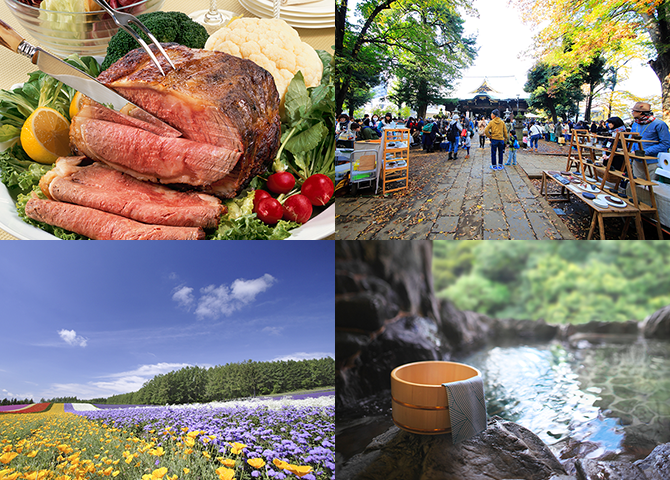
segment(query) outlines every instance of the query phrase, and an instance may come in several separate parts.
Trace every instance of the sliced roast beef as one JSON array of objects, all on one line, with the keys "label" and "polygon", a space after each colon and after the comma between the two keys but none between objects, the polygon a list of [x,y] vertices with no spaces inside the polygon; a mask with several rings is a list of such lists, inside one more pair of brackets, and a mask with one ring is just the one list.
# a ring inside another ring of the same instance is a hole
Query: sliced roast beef
[{"label": "sliced roast beef", "polygon": [[198,227],[180,227],[144,224],[130,219],[91,208],[67,203],[35,198],[31,198],[26,204],[25,211],[27,216],[35,220],[66,229],[92,239],[109,240],[189,240],[204,239],[205,235],[203,230]]},{"label": "sliced roast beef", "polygon": [[94,160],[100,161],[140,179],[167,184],[182,183],[195,186],[203,186],[210,185],[226,177],[238,162],[242,153],[217,146],[181,138],[160,136],[141,128],[98,119],[95,110],[89,107],[85,107],[71,120],[70,137],[78,153],[82,154]]},{"label": "sliced roast beef", "polygon": [[40,180],[40,186],[44,194],[51,199],[93,208],[115,214],[149,224],[211,228],[217,226],[224,208],[216,197],[197,192],[180,192],[163,186],[141,181],[97,162],[92,163],[84,157],[63,157],[58,159],[54,167]]},{"label": "sliced roast beef", "polygon": [[[278,150],[280,133],[279,98],[272,76],[253,62],[218,52],[192,49],[176,44],[163,44],[177,70],[165,66],[166,76],[161,75],[144,50],[138,49],[128,53],[97,78],[137,105],[179,130],[185,139],[241,152],[241,157],[235,169],[220,178],[200,187],[223,197],[232,197],[256,175],[264,171]],[[85,151],[90,138],[77,137],[72,140],[79,151]],[[155,150],[155,143],[149,143],[145,149],[149,154]],[[168,151],[166,161],[176,152]],[[157,176],[162,183],[170,181]],[[135,153],[141,156],[144,152],[139,149]]]}]

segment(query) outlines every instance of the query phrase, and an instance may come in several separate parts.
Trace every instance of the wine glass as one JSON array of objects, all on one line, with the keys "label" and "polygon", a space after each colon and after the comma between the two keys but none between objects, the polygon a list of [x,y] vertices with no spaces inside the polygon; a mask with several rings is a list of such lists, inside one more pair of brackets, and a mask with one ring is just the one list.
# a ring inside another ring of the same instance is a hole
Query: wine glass
[{"label": "wine glass", "polygon": [[190,18],[204,26],[210,34],[217,30],[228,23],[233,18],[234,14],[233,12],[217,9],[217,0],[210,0],[209,5],[210,3],[209,9],[196,11],[188,15]]}]

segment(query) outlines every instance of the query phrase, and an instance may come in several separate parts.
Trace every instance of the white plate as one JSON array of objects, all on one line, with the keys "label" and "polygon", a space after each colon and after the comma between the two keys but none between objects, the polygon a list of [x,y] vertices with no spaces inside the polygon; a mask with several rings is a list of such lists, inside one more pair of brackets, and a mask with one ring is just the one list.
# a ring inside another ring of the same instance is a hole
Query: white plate
[{"label": "white plate", "polygon": [[[334,23],[334,13],[325,15],[317,15],[310,13],[293,13],[282,8],[280,11],[280,15],[282,19],[296,21],[302,23]],[[273,8],[267,8],[251,0],[240,1],[240,4],[248,10],[261,14],[265,17],[272,18],[274,13]]]},{"label": "white plate", "polygon": [[581,184],[577,184],[576,186],[582,190],[592,193],[600,192],[599,188],[589,184],[583,183]]},{"label": "white plate", "polygon": [[[335,6],[333,0],[321,0],[317,2],[287,6],[281,6],[281,11],[285,11],[286,13],[314,16],[334,16],[335,10]],[[273,0],[248,0],[254,5],[272,11],[274,7]]]},{"label": "white plate", "polygon": [[[18,215],[15,206],[14,201],[5,185],[0,183],[0,228],[6,232],[19,239],[26,240],[58,240],[58,238],[34,226],[24,222]],[[291,231],[291,236],[286,240],[320,240],[334,233],[335,231],[335,206],[334,204],[301,226]]]},{"label": "white plate", "polygon": [[[302,17],[298,19],[291,17],[282,13],[281,18],[286,21],[286,23],[295,28],[311,29],[334,28],[335,25],[334,18],[328,18],[324,20],[320,18],[309,19],[309,16]],[[255,16],[262,18],[273,18],[273,12],[259,10],[242,0],[238,0],[240,5]]]},{"label": "white plate", "polygon": [[609,207],[609,204],[604,200],[602,200],[598,198],[597,198],[593,200],[594,205],[604,209]]}]

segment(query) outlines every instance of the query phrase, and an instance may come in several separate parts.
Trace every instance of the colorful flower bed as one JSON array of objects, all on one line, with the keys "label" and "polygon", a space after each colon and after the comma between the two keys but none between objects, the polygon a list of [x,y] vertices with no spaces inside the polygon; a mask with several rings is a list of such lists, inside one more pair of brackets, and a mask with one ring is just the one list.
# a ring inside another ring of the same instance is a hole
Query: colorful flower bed
[{"label": "colorful flower bed", "polygon": [[[32,415],[8,414],[0,416],[0,480],[58,480],[99,479],[110,477],[133,480],[167,479],[224,480],[303,478],[307,480],[334,479],[334,405],[327,406],[289,405],[278,402],[258,402],[253,406],[230,405],[226,407],[204,405],[184,407],[151,407],[64,413],[64,404],[54,404],[49,411]],[[269,408],[265,403],[272,403],[275,408]]]},{"label": "colorful flower bed", "polygon": [[19,413],[36,413],[48,411],[52,404],[47,402],[48,403],[38,403],[31,406],[24,406],[23,408],[6,411],[0,411],[0,413],[6,413],[4,414],[14,413],[18,414]]},{"label": "colorful flower bed", "polygon": [[0,405],[0,412],[11,411],[13,411],[21,409],[29,406],[32,404],[22,404],[18,405]]}]

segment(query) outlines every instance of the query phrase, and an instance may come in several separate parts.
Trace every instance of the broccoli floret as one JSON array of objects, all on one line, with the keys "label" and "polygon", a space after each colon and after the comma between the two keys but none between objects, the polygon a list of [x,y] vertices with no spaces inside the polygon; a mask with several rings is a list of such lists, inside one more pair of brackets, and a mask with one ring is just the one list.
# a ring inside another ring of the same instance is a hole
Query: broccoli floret
[{"label": "broccoli floret", "polygon": [[[164,43],[174,42],[192,48],[203,48],[209,36],[205,27],[199,24],[182,12],[171,12],[158,11],[138,15],[137,18],[149,29],[159,42]],[[105,70],[132,50],[140,46],[126,31],[119,30],[111,39],[108,45],[105,59],[101,66],[101,70]],[[138,32],[147,43],[151,43],[144,33],[140,33],[136,27],[132,26],[134,30]]]}]

